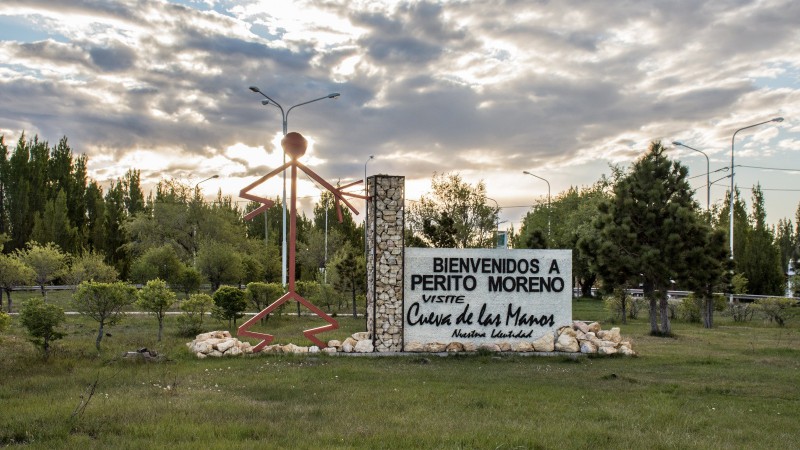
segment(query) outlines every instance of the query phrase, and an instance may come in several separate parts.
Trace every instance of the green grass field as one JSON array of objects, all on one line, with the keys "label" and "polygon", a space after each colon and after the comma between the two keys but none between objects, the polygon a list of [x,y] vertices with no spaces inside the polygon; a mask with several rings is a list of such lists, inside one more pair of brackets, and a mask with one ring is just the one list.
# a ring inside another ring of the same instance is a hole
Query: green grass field
[{"label": "green grass field", "polygon": [[[700,325],[672,322],[676,338],[649,337],[646,316],[621,327],[624,336],[631,339],[640,357],[577,358],[479,354],[442,357],[426,355],[375,357],[267,355],[197,360],[184,346],[192,339],[176,336],[174,317],[167,317],[164,342],[155,342],[157,327],[154,317],[132,316],[108,330],[99,356],[94,348],[95,323],[71,315],[65,328],[67,336],[55,344],[54,354],[45,362],[15,320],[0,338],[0,446],[22,444],[30,448],[561,448],[799,448],[800,435],[800,318],[795,313],[784,329],[758,320],[738,324],[718,315],[717,328],[705,331]],[[279,340],[303,345],[299,331],[314,325],[309,318],[273,317],[267,327]],[[574,319],[602,320],[606,315],[599,300],[574,301]],[[325,334],[324,339],[341,339],[364,328],[364,319],[338,316],[342,329]],[[155,363],[131,362],[120,357],[122,353],[144,347],[158,350],[165,360]],[[221,324],[212,321],[209,329],[223,329]],[[88,387],[98,381],[90,398]]]}]

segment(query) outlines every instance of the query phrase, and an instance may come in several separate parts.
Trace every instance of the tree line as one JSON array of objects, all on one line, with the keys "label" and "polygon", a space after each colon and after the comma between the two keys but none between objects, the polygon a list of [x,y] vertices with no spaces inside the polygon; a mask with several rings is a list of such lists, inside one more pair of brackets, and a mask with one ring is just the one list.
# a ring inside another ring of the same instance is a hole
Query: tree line
[{"label": "tree line", "polygon": [[[222,284],[272,283],[281,282],[280,244],[282,236],[280,199],[265,213],[248,222],[243,221],[243,212],[261,206],[252,202],[242,209],[231,197],[218,193],[214,201],[206,201],[199,188],[174,179],[160,180],[152,193],[144,194],[138,169],[131,168],[121,177],[104,186],[87,175],[88,158],[84,155],[76,156],[65,136],[54,146],[36,136],[29,139],[23,134],[11,149],[0,134],[0,285],[5,291],[11,308],[11,293],[15,285],[78,284],[83,281],[111,282],[119,280],[143,284],[154,279],[164,280],[173,288],[188,294],[197,291],[202,283],[209,283],[215,292]],[[330,193],[323,193],[310,218],[303,215],[297,219],[297,280],[325,282],[335,287],[338,294],[353,299],[364,293],[365,281],[363,227],[356,225],[349,211],[343,210],[343,220],[340,224]],[[38,257],[38,268],[34,263],[31,254]]]},{"label": "tree line", "polygon": [[[800,204],[794,226],[790,219],[781,219],[775,227],[767,225],[763,193],[759,185],[753,187],[750,213],[738,190],[734,194],[734,260],[729,262],[729,200],[705,212],[692,198],[693,192],[687,180],[688,168],[668,158],[661,142],[651,142],[648,152],[627,169],[613,166],[611,177],[603,177],[592,186],[580,188],[573,187],[555,197],[548,208],[546,204],[537,205],[526,215],[519,233],[513,239],[516,248],[569,248],[573,250],[573,275],[584,296],[591,296],[591,288],[599,286],[603,291],[624,294],[626,288],[641,288],[650,306],[651,331],[655,334],[670,334],[667,290],[688,290],[704,300],[704,325],[711,328],[713,313],[713,293],[718,292],[782,296],[786,293],[788,267],[800,260]],[[555,225],[547,234],[548,220]]]}]

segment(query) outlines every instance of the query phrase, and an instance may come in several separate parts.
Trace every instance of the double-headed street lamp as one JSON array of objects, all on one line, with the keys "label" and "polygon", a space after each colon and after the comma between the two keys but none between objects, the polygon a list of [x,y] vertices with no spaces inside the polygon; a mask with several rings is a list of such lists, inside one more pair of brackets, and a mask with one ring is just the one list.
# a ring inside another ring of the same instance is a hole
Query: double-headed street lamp
[{"label": "double-headed street lamp", "polygon": [[[281,111],[282,117],[282,129],[284,137],[288,132],[288,116],[292,109],[301,106],[318,101],[328,99],[335,99],[341,95],[338,93],[332,93],[325,96],[294,105],[284,111],[283,107],[277,102],[268,96],[255,86],[249,86],[250,90],[263,96],[266,100],[261,101],[263,105],[272,105],[277,107]],[[283,234],[282,245],[282,283],[285,287],[287,283],[287,217],[286,188],[286,173],[284,170],[283,177],[282,216],[282,230]],[[283,158],[283,163],[286,164],[286,155],[284,151]],[[265,224],[266,222],[266,210],[265,212]]]},{"label": "double-headed street lamp", "polygon": [[710,211],[710,190],[711,186],[710,179],[710,162],[708,157],[706,153],[702,151],[689,146],[682,143],[678,141],[673,141],[672,144],[676,146],[681,146],[699,153],[703,154],[705,156],[707,163],[707,169],[706,173],[707,183],[707,211]]},{"label": "double-headed street lamp", "polygon": [[523,171],[523,173],[534,177],[544,181],[547,183],[548,191],[548,239],[550,238],[551,226],[550,221],[551,223],[551,212],[550,208],[551,194],[550,184],[548,180],[537,175],[531,173],[527,171]]}]

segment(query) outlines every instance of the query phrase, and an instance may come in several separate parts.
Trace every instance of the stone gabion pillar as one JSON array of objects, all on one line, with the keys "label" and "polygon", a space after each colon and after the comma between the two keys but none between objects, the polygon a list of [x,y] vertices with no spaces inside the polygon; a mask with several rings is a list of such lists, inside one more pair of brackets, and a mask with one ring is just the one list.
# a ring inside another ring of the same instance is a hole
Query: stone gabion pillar
[{"label": "stone gabion pillar", "polygon": [[367,202],[367,247],[367,331],[377,352],[403,352],[403,275],[404,247],[404,192],[405,178],[401,176],[375,175],[367,178],[367,190],[369,198]]}]

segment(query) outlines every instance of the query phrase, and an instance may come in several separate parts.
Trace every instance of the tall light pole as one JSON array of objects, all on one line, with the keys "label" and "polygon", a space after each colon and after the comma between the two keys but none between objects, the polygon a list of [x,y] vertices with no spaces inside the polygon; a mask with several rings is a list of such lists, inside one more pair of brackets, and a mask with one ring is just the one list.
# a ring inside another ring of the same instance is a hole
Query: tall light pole
[{"label": "tall light pole", "polygon": [[551,223],[550,225],[551,219],[551,208],[550,210],[551,192],[550,185],[549,181],[541,177],[527,171],[523,171],[523,173],[534,177],[544,181],[547,183],[548,191],[548,240],[551,235]]},{"label": "tall light pole", "polygon": [[689,146],[682,143],[678,141],[672,141],[673,145],[684,147],[686,148],[702,154],[705,156],[707,163],[707,169],[706,173],[707,183],[707,211],[710,211],[710,190],[711,186],[710,179],[710,162],[708,157],[706,153],[702,151]]},{"label": "tall light pole", "polygon": [[730,259],[733,260],[734,256],[734,240],[733,236],[734,226],[734,191],[735,187],[734,180],[734,146],[736,134],[741,131],[771,122],[781,122],[785,119],[778,117],[769,120],[737,129],[732,136],[731,145],[731,163],[730,168],[731,182],[729,212],[729,222],[730,220],[729,229],[730,235],[729,239],[730,249]]},{"label": "tall light pole", "polygon": [[[193,255],[193,264],[196,264],[196,254],[197,250],[196,239],[196,232],[197,224],[196,221],[193,225],[192,235]],[[219,178],[218,173],[207,178],[202,180],[195,184],[194,190],[196,195],[199,193],[198,190],[199,185],[209,180]]]},{"label": "tall light pole", "polygon": [[[364,230],[365,228],[364,237],[365,240],[364,245],[365,253],[365,257],[367,256],[367,252],[368,226],[368,216],[369,210],[368,206],[365,206],[365,211]],[[366,161],[364,165],[364,196],[366,197],[365,202],[369,201],[368,197],[367,188],[367,165],[370,161],[374,159],[374,155],[370,155]]]},{"label": "tall light pole", "polygon": [[[731,159],[730,172],[731,179],[729,211],[729,242],[730,254],[731,270],[733,270],[734,252],[734,191],[735,187],[734,182],[734,146],[736,134],[741,131],[771,122],[781,122],[785,119],[778,117],[769,120],[737,129],[734,133],[731,140]],[[733,292],[731,292],[729,301],[733,303]]]},{"label": "tall light pole", "polygon": [[[338,93],[332,93],[325,96],[297,104],[292,106],[285,111],[282,106],[264,93],[257,86],[249,86],[250,90],[263,96],[266,100],[261,101],[263,105],[272,105],[276,107],[281,111],[282,117],[282,130],[284,137],[288,132],[288,116],[292,109],[311,103],[326,99],[335,99],[341,95]],[[286,189],[286,173],[284,170],[283,177],[282,216],[282,283],[285,287],[287,283],[287,216]],[[284,151],[283,158],[283,163],[286,164],[286,155]]]},{"label": "tall light pole", "polygon": [[[495,227],[496,227],[494,235],[498,238],[499,241],[499,225],[500,225],[499,214],[500,209],[499,204],[495,199],[488,197],[484,197],[488,200],[490,200],[494,202],[496,206]],[[497,247],[499,243],[495,242],[495,247]]]}]

